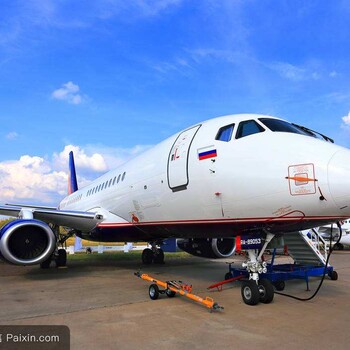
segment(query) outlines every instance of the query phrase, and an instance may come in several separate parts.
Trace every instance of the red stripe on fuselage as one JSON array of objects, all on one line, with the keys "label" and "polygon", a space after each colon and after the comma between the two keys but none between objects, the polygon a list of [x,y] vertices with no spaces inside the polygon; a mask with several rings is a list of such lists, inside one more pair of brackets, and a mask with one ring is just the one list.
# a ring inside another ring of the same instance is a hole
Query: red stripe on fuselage
[{"label": "red stripe on fuselage", "polygon": [[158,221],[140,222],[136,224],[131,222],[121,223],[101,223],[96,226],[99,227],[117,227],[134,226],[163,225],[200,224],[217,224],[240,223],[263,222],[268,223],[288,221],[287,222],[299,221],[304,221],[311,220],[309,221],[326,220],[332,220],[336,221],[348,218],[344,216],[310,216],[288,217],[284,216],[282,217],[248,218],[224,219],[218,219],[196,220],[188,220],[166,221]]}]

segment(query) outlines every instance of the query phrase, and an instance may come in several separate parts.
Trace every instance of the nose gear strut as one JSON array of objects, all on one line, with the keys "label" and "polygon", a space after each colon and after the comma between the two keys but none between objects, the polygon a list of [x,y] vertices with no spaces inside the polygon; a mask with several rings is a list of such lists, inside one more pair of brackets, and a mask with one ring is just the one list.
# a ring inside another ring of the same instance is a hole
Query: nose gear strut
[{"label": "nose gear strut", "polygon": [[275,235],[267,232],[264,244],[260,251],[253,249],[248,249],[248,260],[242,263],[242,267],[248,271],[249,275],[249,280],[242,282],[241,290],[241,294],[244,302],[249,305],[256,305],[260,301],[264,303],[269,303],[273,300],[274,294],[274,289],[271,282],[266,279],[259,279],[261,274],[267,272],[267,262],[262,261],[262,257],[265,251],[267,246],[272,239]]}]

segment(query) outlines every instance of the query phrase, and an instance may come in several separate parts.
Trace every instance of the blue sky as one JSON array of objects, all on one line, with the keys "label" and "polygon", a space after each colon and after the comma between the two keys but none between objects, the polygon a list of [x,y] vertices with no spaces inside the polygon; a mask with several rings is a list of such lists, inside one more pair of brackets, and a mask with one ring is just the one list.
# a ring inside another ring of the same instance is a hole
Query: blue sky
[{"label": "blue sky", "polygon": [[75,148],[80,183],[85,184],[103,172],[187,126],[215,116],[238,113],[264,113],[281,117],[327,134],[343,146],[350,147],[350,26],[350,3],[346,1],[320,1],[202,0],[134,0],[127,1],[109,0],[89,1],[43,0],[11,1],[0,2],[0,202],[13,201],[54,204],[66,191],[66,160],[69,150]]}]

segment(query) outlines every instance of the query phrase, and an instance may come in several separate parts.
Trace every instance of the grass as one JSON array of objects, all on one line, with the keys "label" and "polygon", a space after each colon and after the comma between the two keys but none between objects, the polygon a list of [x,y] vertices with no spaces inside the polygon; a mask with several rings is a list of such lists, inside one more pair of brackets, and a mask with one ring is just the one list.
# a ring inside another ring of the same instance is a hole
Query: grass
[{"label": "grass", "polygon": [[[141,259],[142,251],[131,251],[127,253],[121,252],[106,252],[102,254],[94,253],[90,254],[82,253],[77,253],[73,255],[67,255],[68,260],[75,261],[87,261],[91,262],[98,261],[124,261]],[[181,252],[177,252],[175,253],[166,253],[166,259],[182,259],[190,257],[189,253]]]}]

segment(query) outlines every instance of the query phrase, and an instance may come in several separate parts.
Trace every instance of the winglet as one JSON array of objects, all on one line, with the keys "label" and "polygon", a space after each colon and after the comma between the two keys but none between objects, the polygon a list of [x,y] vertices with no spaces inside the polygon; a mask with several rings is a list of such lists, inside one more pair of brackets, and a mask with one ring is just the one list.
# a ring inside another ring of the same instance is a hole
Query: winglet
[{"label": "winglet", "polygon": [[69,165],[68,184],[68,194],[72,194],[74,192],[78,190],[77,179],[76,175],[74,159],[73,153],[74,152],[70,151],[69,156]]}]

